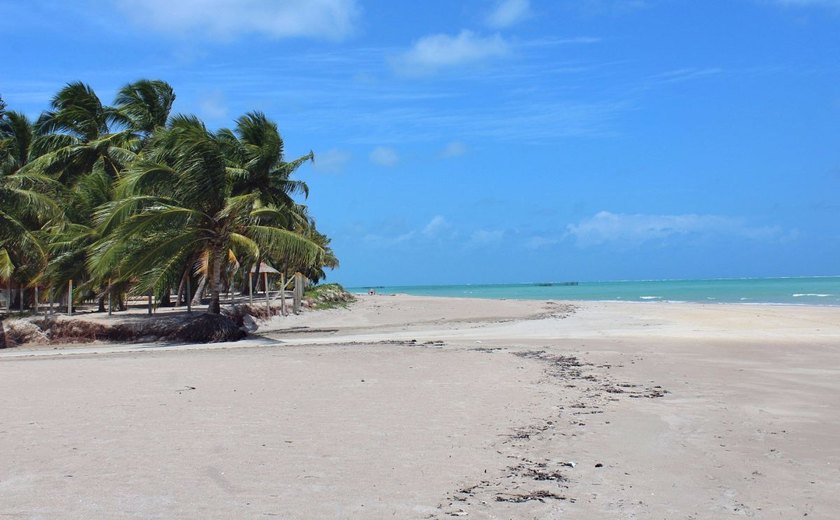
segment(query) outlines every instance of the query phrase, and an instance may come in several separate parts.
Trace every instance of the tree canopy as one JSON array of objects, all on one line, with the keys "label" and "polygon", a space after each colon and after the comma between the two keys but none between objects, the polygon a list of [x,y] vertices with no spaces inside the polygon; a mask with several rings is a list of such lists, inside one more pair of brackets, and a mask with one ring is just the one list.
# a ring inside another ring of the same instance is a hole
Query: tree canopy
[{"label": "tree canopy", "polygon": [[306,183],[291,177],[302,164],[315,158],[312,153],[286,161],[283,140],[276,123],[261,112],[250,112],[236,119],[233,129],[210,130],[197,116],[171,114],[176,93],[165,81],[144,79],[122,87],[111,105],[105,104],[90,86],[80,82],[69,83],[53,97],[48,108],[34,121],[0,105],[0,279],[21,288],[39,286],[60,297],[71,279],[79,289],[73,298],[103,301],[108,294],[122,302],[125,295],[154,293],[166,299],[177,288],[180,297],[185,281],[209,289],[209,312],[220,312],[219,293],[235,285],[246,288],[244,273],[264,261],[287,273],[304,272],[317,280],[324,277],[323,269],[338,266],[327,237],[320,233],[302,201],[310,195]]}]

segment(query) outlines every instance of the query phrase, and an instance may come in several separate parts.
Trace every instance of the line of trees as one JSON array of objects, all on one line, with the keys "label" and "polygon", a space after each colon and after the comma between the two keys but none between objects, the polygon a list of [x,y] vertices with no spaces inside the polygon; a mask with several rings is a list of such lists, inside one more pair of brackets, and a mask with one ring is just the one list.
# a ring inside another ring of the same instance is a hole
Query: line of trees
[{"label": "line of trees", "polygon": [[[141,80],[122,87],[111,106],[104,104],[91,87],[81,82],[67,84],[51,100],[50,107],[34,122],[22,113],[7,108],[0,98],[0,280],[16,289],[13,306],[32,304],[33,291],[22,301],[23,288],[40,287],[54,300],[64,296],[71,279],[76,288],[73,300],[98,301],[102,311],[109,296],[123,309],[128,295],[156,294],[165,305],[174,291],[179,303],[209,292],[209,313],[220,313],[220,292],[235,286],[247,292],[250,269],[265,261],[289,273],[299,271],[316,281],[324,277],[324,269],[338,266],[328,237],[318,231],[306,207],[295,200],[309,195],[307,184],[290,178],[299,166],[315,159],[312,153],[288,162],[284,157],[284,144],[276,124],[260,112],[250,112],[237,119],[234,128],[211,131],[195,116],[170,114],[175,97],[172,86],[160,80]],[[193,294],[186,294],[185,287],[194,288]]]}]

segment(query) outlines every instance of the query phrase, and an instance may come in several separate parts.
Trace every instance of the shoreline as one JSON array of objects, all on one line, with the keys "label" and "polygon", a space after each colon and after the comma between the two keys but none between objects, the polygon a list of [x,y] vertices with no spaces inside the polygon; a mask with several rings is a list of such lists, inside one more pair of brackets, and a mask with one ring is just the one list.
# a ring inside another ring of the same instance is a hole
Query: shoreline
[{"label": "shoreline", "polygon": [[608,518],[829,517],[840,507],[840,335],[840,308],[694,305],[627,305],[619,303],[489,300],[367,295],[350,306],[275,319],[257,332],[263,339],[224,344],[131,347],[111,344],[59,351],[0,351],[0,404],[4,442],[0,454],[0,512],[28,516],[111,518],[223,517],[274,515],[290,518],[451,518],[543,517]]},{"label": "shoreline", "polygon": [[[514,321],[544,322],[563,339],[591,339],[595,337],[662,337],[686,341],[727,340],[747,343],[788,341],[798,343],[810,333],[840,342],[840,311],[840,307],[802,304],[710,303],[647,301],[530,300],[376,294],[372,295],[354,295],[362,305],[349,304],[348,308],[317,310],[308,309],[298,315],[279,316],[257,321],[257,329],[239,340],[198,343],[179,341],[106,341],[55,343],[28,343],[0,350],[0,358],[33,355],[41,356],[70,354],[77,351],[87,353],[110,352],[138,352],[153,349],[159,350],[245,348],[270,344],[293,346],[420,338],[453,341],[481,341],[480,334],[550,339],[545,326],[529,327],[527,331],[517,331]],[[79,314],[72,317],[58,315],[62,320],[117,325],[164,320],[173,316],[196,317],[206,313],[194,310],[191,315],[178,308],[168,308],[149,317],[142,308],[110,317],[102,313]],[[354,323],[367,306],[388,301],[412,305],[412,316],[393,316],[376,325],[368,321]],[[438,307],[474,309],[466,318],[456,314],[451,321],[427,309]],[[591,318],[587,322],[571,324],[551,321],[555,314],[573,314],[579,311]],[[460,322],[464,320],[489,322],[474,339]],[[745,336],[756,317],[753,312],[773,314],[759,319],[774,321]],[[814,319],[821,320],[827,329],[820,334],[807,329]],[[746,320],[744,324],[702,328],[716,322],[733,322],[740,318]],[[671,320],[670,326],[642,324],[638,320],[661,321],[664,317]],[[701,326],[692,326],[692,321],[701,318]],[[630,323],[620,317],[633,317]]]}]

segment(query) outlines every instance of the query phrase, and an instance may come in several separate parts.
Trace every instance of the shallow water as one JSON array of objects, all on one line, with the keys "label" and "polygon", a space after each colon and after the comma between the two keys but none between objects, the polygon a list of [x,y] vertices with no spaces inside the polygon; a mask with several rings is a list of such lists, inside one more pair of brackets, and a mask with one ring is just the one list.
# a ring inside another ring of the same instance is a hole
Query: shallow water
[{"label": "shallow water", "polygon": [[[809,277],[691,280],[620,281],[606,282],[569,282],[514,284],[416,286],[383,286],[374,288],[380,294],[399,293],[428,296],[487,298],[494,299],[512,299],[618,301],[678,301],[708,303],[748,303],[822,305],[840,305],[840,276],[834,277]],[[352,292],[365,293],[373,287],[350,288]]]}]

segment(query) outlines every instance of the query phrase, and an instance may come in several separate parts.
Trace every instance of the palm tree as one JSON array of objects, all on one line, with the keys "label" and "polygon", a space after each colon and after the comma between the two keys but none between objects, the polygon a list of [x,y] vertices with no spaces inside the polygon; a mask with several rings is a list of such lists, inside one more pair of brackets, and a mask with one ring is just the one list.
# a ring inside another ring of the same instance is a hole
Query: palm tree
[{"label": "palm tree", "polygon": [[4,202],[0,206],[0,278],[7,280],[17,278],[19,283],[33,280],[45,264],[47,256],[46,250],[39,236],[39,230],[44,223],[61,213],[55,201],[60,188],[53,180],[37,173],[22,171],[33,156],[35,139],[32,125],[25,115],[9,110],[0,120],[0,200]]},{"label": "palm tree", "polygon": [[80,82],[68,84],[58,92],[51,102],[52,110],[42,114],[36,125],[39,134],[42,138],[44,154],[32,163],[32,167],[55,178],[67,186],[72,186],[79,177],[98,167],[104,170],[111,178],[116,178],[121,170],[136,157],[132,149],[137,146],[136,134],[130,127],[130,120],[118,109],[103,105],[91,87]]},{"label": "palm tree", "polygon": [[9,111],[0,117],[0,171],[7,175],[15,173],[33,159],[37,153],[34,148],[35,132],[33,124],[24,114],[14,111]]},{"label": "palm tree", "polygon": [[172,88],[168,83],[160,80],[140,80],[122,87],[115,100],[115,106],[122,116],[129,124],[132,129],[142,135],[145,140],[149,138],[156,129],[163,128],[167,124],[172,107],[176,97]]},{"label": "palm tree", "polygon": [[[307,198],[309,193],[308,186],[302,181],[290,179],[291,175],[305,162],[315,158],[312,152],[289,162],[284,161],[284,142],[275,122],[269,119],[261,112],[250,112],[237,119],[235,130],[223,129],[216,134],[222,144],[227,162],[234,179],[233,193],[237,195],[253,193],[258,195],[260,203],[269,206],[283,208],[294,224],[303,218],[292,196],[301,195]],[[259,271],[262,261],[266,260],[264,256],[244,259],[245,272],[250,272],[252,265],[256,266],[256,279],[260,280]],[[243,291],[250,291],[250,284],[243,278]]]},{"label": "palm tree", "polygon": [[287,163],[284,157],[284,142],[275,123],[260,112],[250,112],[237,119],[235,132],[225,129],[218,132],[218,139],[222,143],[229,165],[237,169],[234,179],[233,193],[237,195],[248,193],[258,193],[261,202],[278,206],[294,204],[293,195],[308,196],[308,186],[302,181],[289,179],[296,169],[307,161],[315,160],[312,152]]},{"label": "palm tree", "polygon": [[190,259],[200,256],[207,265],[211,299],[209,312],[219,314],[223,264],[231,251],[254,258],[266,252],[287,255],[310,262],[314,261],[324,252],[316,243],[282,227],[288,225],[289,215],[283,209],[260,204],[258,193],[234,194],[234,177],[243,172],[226,167],[223,139],[207,130],[203,123],[194,117],[177,116],[165,130],[159,130],[152,138],[146,153],[129,167],[117,184],[118,200],[105,205],[96,213],[105,237],[96,245],[88,266],[95,275],[114,271],[118,267],[124,278],[136,280],[135,292],[160,291],[177,283],[182,275],[182,268]]},{"label": "palm tree", "polygon": [[47,228],[47,242],[50,254],[50,261],[45,271],[43,278],[49,285],[58,289],[56,295],[62,294],[69,280],[76,281],[78,290],[75,294],[78,299],[86,299],[92,296],[98,298],[100,312],[105,312],[105,297],[110,289],[107,275],[94,277],[87,268],[87,262],[91,247],[102,238],[101,228],[92,219],[97,208],[113,200],[113,181],[103,169],[97,169],[79,178],[75,186],[63,198],[64,218]]}]

